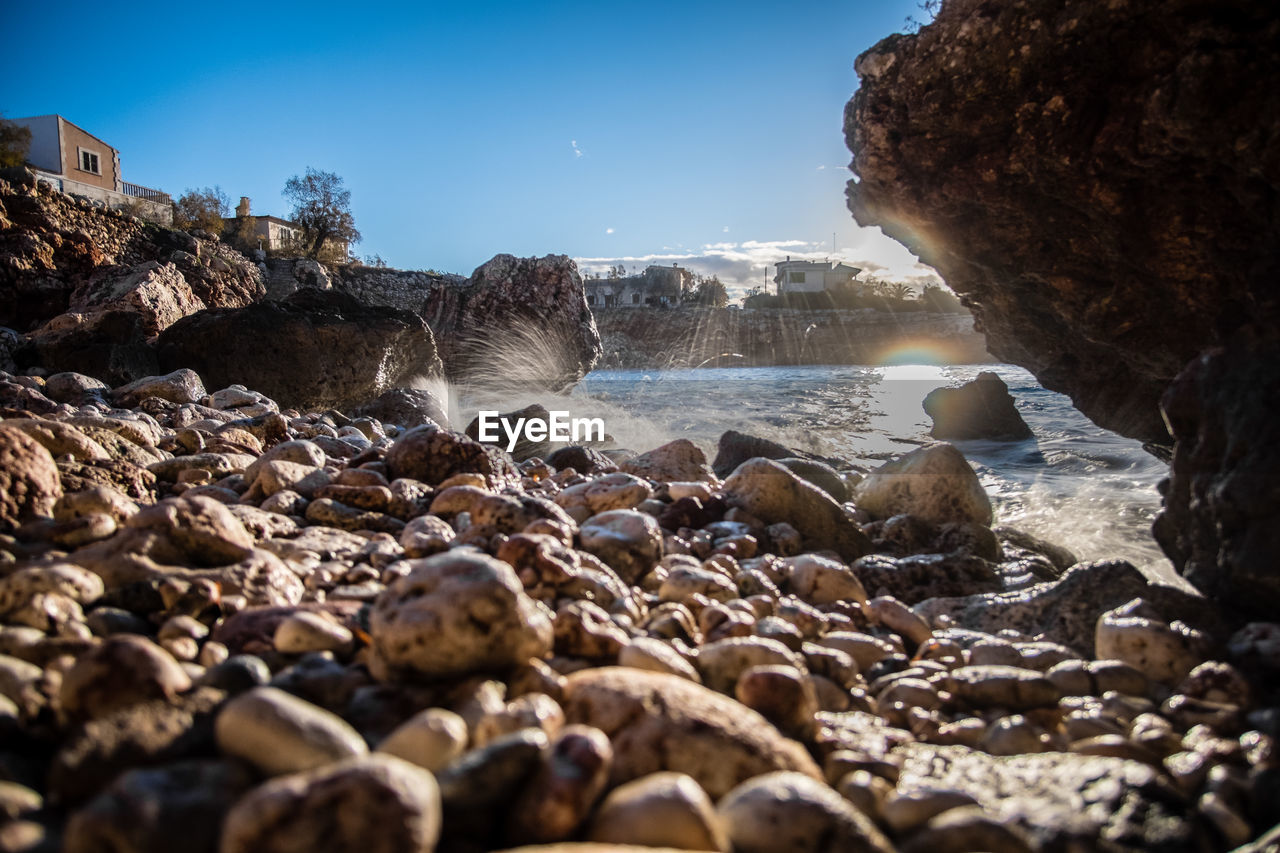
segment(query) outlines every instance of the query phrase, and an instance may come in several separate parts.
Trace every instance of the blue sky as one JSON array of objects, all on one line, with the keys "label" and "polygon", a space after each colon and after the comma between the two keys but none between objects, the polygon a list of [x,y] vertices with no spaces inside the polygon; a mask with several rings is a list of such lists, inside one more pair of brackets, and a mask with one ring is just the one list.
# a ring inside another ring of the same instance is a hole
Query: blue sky
[{"label": "blue sky", "polygon": [[858,84],[851,64],[858,53],[920,14],[916,0],[758,2],[301,4],[269,3],[259,9],[201,4],[19,3],[7,4],[0,56],[0,112],[9,117],[59,113],[120,150],[124,179],[178,195],[188,188],[218,185],[233,200],[250,195],[255,213],[289,214],[280,192],[287,178],[310,166],[341,174],[351,192],[353,214],[365,238],[355,250],[399,266],[467,273],[496,253],[572,255],[590,268],[677,261],[743,286],[762,281],[765,264],[784,255],[827,256],[841,257],[900,280],[928,274],[878,232],[856,228],[843,203],[848,160],[841,128],[843,106]]}]

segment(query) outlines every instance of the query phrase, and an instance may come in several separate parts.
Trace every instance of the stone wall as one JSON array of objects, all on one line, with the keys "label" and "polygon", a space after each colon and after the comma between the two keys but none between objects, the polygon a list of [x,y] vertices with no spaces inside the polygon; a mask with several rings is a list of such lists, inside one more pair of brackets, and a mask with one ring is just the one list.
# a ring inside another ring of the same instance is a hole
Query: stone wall
[{"label": "stone wall", "polygon": [[965,314],[892,313],[869,310],[852,311],[826,310],[809,311],[690,308],[675,309],[598,309],[594,312],[604,351],[597,368],[671,368],[715,365],[875,364],[890,361],[930,360],[951,363],[982,363],[994,360],[986,351],[984,337],[973,329],[972,318]]}]

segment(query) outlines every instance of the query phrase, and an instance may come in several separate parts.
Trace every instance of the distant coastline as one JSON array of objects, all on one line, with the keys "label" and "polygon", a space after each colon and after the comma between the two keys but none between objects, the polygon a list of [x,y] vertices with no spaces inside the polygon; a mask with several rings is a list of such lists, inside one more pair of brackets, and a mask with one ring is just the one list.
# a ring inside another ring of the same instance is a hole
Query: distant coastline
[{"label": "distant coastline", "polygon": [[870,310],[817,310],[684,307],[676,308],[630,307],[592,309],[605,351],[595,367],[660,369],[705,366],[774,366],[816,364],[888,364],[897,363],[984,364],[998,361],[987,352],[984,335],[974,330],[972,316],[966,314],[917,312],[898,313]]}]

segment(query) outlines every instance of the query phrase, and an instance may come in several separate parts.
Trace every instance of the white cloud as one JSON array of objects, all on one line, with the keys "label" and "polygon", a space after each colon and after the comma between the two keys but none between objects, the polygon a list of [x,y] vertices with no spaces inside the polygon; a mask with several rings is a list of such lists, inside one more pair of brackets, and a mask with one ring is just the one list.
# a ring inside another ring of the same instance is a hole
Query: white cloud
[{"label": "white cloud", "polygon": [[727,225],[722,228],[723,233],[729,233],[730,229],[728,225]]},{"label": "white cloud", "polygon": [[[740,298],[751,289],[773,284],[774,266],[788,257],[795,259],[844,261],[864,270],[858,278],[865,279],[872,276],[883,280],[904,282],[918,289],[925,284],[942,284],[934,269],[918,262],[895,242],[889,250],[874,240],[859,241],[865,243],[859,249],[844,249],[833,255],[828,245],[800,240],[721,242],[704,244],[700,250],[664,250],[660,252],[616,257],[581,257],[575,259],[582,273],[606,274],[610,267],[620,264],[628,268],[642,268],[652,264],[667,266],[677,264],[703,276],[716,275],[726,286],[732,298]],[[890,242],[880,235],[879,240]]]},{"label": "white cloud", "polygon": [[606,230],[606,234],[611,234],[615,233],[615,229],[612,227],[608,227]]},{"label": "white cloud", "polygon": [[571,147],[573,151],[575,158],[580,158],[584,156],[583,151],[579,147],[576,139],[571,140]]},{"label": "white cloud", "polygon": [[828,168],[824,165],[818,165],[817,167],[817,171],[822,171]]}]

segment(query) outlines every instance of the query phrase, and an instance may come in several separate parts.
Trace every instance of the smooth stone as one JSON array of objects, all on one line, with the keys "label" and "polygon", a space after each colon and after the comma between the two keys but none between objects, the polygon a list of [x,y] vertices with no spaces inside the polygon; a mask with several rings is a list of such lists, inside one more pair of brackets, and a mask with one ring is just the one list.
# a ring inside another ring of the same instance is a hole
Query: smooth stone
[{"label": "smooth stone", "polygon": [[732,637],[706,644],[698,650],[696,665],[704,682],[709,688],[725,694],[731,694],[742,673],[751,667],[769,665],[789,666],[801,670],[806,669],[803,657],[788,648],[778,640],[754,636],[750,637]]},{"label": "smooth stone", "polygon": [[961,853],[979,850],[989,853],[1032,853],[1036,850],[1025,835],[983,811],[980,806],[964,806],[948,810],[934,818],[899,848],[904,853]]},{"label": "smooth stone", "polygon": [[700,448],[687,439],[676,439],[655,449],[626,460],[619,466],[624,472],[658,482],[695,482],[714,483],[718,481]]},{"label": "smooth stone", "polygon": [[1203,635],[1179,622],[1167,623],[1160,619],[1142,599],[1135,600],[1102,614],[1098,619],[1095,637],[1095,653],[1098,658],[1115,659],[1129,664],[1151,680],[1172,685],[1185,678],[1195,666],[1203,660],[1203,653],[1207,644]]},{"label": "smooth stone", "polygon": [[951,671],[945,680],[957,698],[977,707],[998,707],[1014,710],[1025,710],[1056,705],[1062,695],[1060,690],[1040,672],[1021,668],[996,665],[961,666]]},{"label": "smooth stone", "polygon": [[468,739],[467,723],[460,715],[443,708],[429,708],[413,716],[391,732],[377,747],[377,752],[389,754],[408,761],[433,772],[438,772],[464,753]]},{"label": "smooth stone", "polygon": [[700,684],[701,678],[696,668],[669,644],[652,637],[635,637],[619,650],[617,663],[621,666],[675,675]]},{"label": "smooth stone", "polygon": [[772,853],[783,850],[830,851],[849,851],[859,853],[891,853],[893,846],[869,818],[824,783],[799,773],[789,772],[774,772],[757,776],[738,785],[720,800],[717,810],[728,830],[734,853]]},{"label": "smooth stone", "polygon": [[993,517],[990,500],[972,468],[961,452],[949,444],[940,442],[917,449],[870,472],[855,488],[854,500],[857,506],[879,520],[902,514],[908,514],[937,525],[953,522],[970,522],[990,527]]},{"label": "smooth stone", "polygon": [[754,458],[742,463],[724,482],[724,491],[730,503],[767,524],[786,522],[794,526],[804,538],[807,547],[819,550],[833,550],[844,560],[855,560],[872,550],[871,542],[844,508],[825,492],[802,479],[781,464],[764,458]]},{"label": "smooth stone", "polygon": [[365,742],[353,728],[338,716],[274,687],[265,686],[252,689],[228,701],[216,718],[215,733],[218,745],[223,752],[246,760],[268,775],[290,774],[313,769],[347,758],[365,755],[368,751]]},{"label": "smooth stone", "polygon": [[63,493],[58,469],[51,454],[39,443],[21,430],[4,427],[0,420],[0,532],[8,531],[33,518],[50,516],[56,501]]},{"label": "smooth stone", "polygon": [[361,853],[429,853],[434,850],[441,831],[442,814],[440,788],[430,772],[395,757],[377,754],[353,758],[303,773],[294,774],[270,780],[241,798],[225,817],[219,853],[314,853],[318,851]]},{"label": "smooth stone", "polygon": [[690,775],[674,772],[656,772],[616,787],[605,798],[596,811],[585,836],[590,842],[711,851],[727,853],[731,850],[727,833],[709,796]]},{"label": "smooth stone", "polygon": [[621,667],[606,667],[579,671],[566,678],[563,707],[568,721],[597,727],[609,736],[615,751],[610,783],[614,786],[664,769],[690,774],[713,797],[719,797],[746,778],[775,770],[795,770],[819,779],[822,773],[801,745],[782,736],[765,718],[730,698],[676,676]]},{"label": "smooth stone", "polygon": [[194,370],[183,368],[162,376],[150,376],[142,378],[115,389],[112,394],[117,405],[126,408],[136,407],[141,401],[149,397],[155,397],[178,404],[197,403],[208,395],[199,376]]},{"label": "smooth stone", "polygon": [[346,627],[319,613],[307,611],[298,611],[285,618],[276,629],[273,638],[276,651],[287,654],[300,654],[319,651],[345,652],[350,649],[354,639],[352,632]]},{"label": "smooth stone", "polygon": [[614,472],[565,488],[554,497],[555,503],[564,509],[579,524],[599,513],[617,509],[631,509],[638,506],[653,495],[653,489],[647,481],[628,473]]},{"label": "smooth stone", "polygon": [[553,739],[539,766],[520,794],[507,817],[507,836],[524,841],[561,841],[573,835],[586,818],[608,782],[613,753],[609,738],[599,730],[588,726],[574,725],[565,728]]},{"label": "smooth stone", "polygon": [[783,559],[782,564],[787,578],[788,590],[805,601],[816,605],[829,604],[841,601],[853,601],[863,604],[869,599],[862,583],[849,566],[837,561],[817,555],[806,554]]}]

